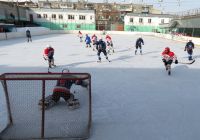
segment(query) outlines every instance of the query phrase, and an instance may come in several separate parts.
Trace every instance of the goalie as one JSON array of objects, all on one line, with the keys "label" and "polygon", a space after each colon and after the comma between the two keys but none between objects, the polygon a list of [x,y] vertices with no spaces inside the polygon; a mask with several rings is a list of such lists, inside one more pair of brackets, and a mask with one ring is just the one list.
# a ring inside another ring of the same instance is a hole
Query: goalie
[{"label": "goalie", "polygon": [[[86,80],[58,80],[56,85],[53,90],[53,94],[48,96],[48,97],[45,98],[45,104],[44,102],[45,108],[46,109],[52,106],[53,106],[59,101],[61,97],[65,100],[67,104],[69,109],[74,109],[79,108],[80,104],[78,100],[79,99],[75,99],[74,94],[73,95],[70,91],[70,87],[71,88],[73,84],[80,85],[86,88],[88,87],[88,84]],[[71,72],[67,69],[65,69],[61,72],[64,73],[68,73]],[[40,100],[39,105],[42,105],[42,100]]]}]

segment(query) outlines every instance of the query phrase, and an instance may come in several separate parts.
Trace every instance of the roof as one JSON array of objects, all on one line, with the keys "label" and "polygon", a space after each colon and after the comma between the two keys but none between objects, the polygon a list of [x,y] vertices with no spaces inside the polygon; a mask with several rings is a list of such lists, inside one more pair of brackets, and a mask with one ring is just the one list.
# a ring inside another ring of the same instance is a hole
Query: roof
[{"label": "roof", "polygon": [[60,9],[46,8],[31,8],[29,9],[33,11],[37,11],[40,12],[38,11],[43,12],[67,12],[82,13],[93,13],[96,11],[92,10],[82,10],[68,9]]},{"label": "roof", "polygon": [[135,13],[128,13],[127,16],[132,16],[145,17],[154,17],[167,18],[172,18],[177,17],[175,15],[163,14],[149,14]]}]

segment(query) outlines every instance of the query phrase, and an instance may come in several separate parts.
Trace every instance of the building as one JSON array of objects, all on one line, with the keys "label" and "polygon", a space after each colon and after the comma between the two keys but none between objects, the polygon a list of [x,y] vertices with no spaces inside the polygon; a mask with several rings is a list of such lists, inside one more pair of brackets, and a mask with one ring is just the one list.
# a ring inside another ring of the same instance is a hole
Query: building
[{"label": "building", "polygon": [[175,16],[163,14],[137,14],[129,13],[125,16],[124,29],[126,31],[130,31],[147,32],[159,32],[164,33],[166,32],[165,29],[160,27],[162,24],[166,24],[170,22],[173,18]]},{"label": "building", "polygon": [[[7,5],[10,5],[9,8],[3,5],[1,10],[0,8],[0,20],[5,19],[3,20],[9,23],[16,24],[16,21],[24,23],[23,21],[30,22],[29,24],[46,27],[55,30],[108,30],[121,31],[125,30],[127,31],[131,30],[142,31],[155,31],[160,32],[160,30],[156,22],[155,15],[158,17],[161,11],[154,9],[152,5],[147,5],[128,3],[130,4],[122,3],[124,4],[116,3],[110,3],[106,2],[102,3],[93,3],[83,0],[79,0],[76,2],[72,2],[69,0],[39,0],[37,4],[30,1],[22,2],[7,2]],[[143,16],[143,21],[138,23],[137,22],[136,16],[134,21],[129,19],[131,15],[138,16]],[[146,22],[146,18],[152,18],[146,16],[153,16],[151,21]],[[167,22],[167,19],[162,19]],[[161,17],[166,15],[160,15]],[[26,23],[24,26],[28,24]]]},{"label": "building", "polygon": [[[70,0],[66,0],[58,1],[52,0],[45,1],[47,0],[40,0],[39,3],[39,8],[43,8],[60,9],[65,9],[84,10],[94,10],[95,12],[96,30],[114,30],[123,31],[124,29],[124,18],[127,13],[143,13],[147,14],[151,13],[155,14],[159,14],[162,12],[161,11],[154,9],[152,5],[147,5],[128,3],[121,4],[117,3],[110,3],[106,2],[102,3],[93,3],[83,0],[79,0],[76,2],[71,2]],[[64,4],[65,6],[65,7],[63,6]]]},{"label": "building", "polygon": [[29,20],[32,22],[44,27],[46,27],[52,30],[94,30],[96,29],[95,22],[95,14],[94,10],[81,10],[63,9],[57,9],[39,8],[31,8],[29,11]]}]

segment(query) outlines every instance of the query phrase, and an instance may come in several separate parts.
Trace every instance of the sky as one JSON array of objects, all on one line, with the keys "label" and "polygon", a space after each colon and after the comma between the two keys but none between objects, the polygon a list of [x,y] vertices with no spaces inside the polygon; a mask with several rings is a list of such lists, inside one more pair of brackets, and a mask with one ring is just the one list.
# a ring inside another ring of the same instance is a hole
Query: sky
[{"label": "sky", "polygon": [[[35,32],[44,31],[42,27],[34,30],[30,27],[33,41],[27,44],[26,38],[19,38],[0,41],[0,73],[11,72],[47,72],[48,63],[42,57],[43,50],[49,43],[55,50],[55,63],[57,67],[50,70],[52,72],[61,72],[63,68],[67,68],[72,72],[86,72],[91,74],[92,80],[92,126],[89,140],[200,140],[200,113],[199,109],[200,103],[200,88],[199,84],[200,74],[200,48],[195,46],[194,53],[194,57],[196,62],[191,65],[176,64],[172,63],[172,75],[168,76],[161,58],[161,52],[166,46],[170,46],[171,50],[177,55],[179,62],[187,62],[187,54],[184,50],[185,42],[180,42],[159,38],[152,36],[143,36],[144,42],[145,43],[142,47],[143,55],[138,54],[134,54],[135,49],[134,45],[138,35],[131,34],[127,35],[125,34],[117,35],[111,34],[115,50],[114,54],[108,56],[111,62],[106,61],[105,57],[101,53],[102,63],[97,63],[98,58],[97,53],[90,48],[86,48],[84,42],[80,42],[76,34],[53,34],[37,36],[32,35]],[[9,83],[9,95],[14,123],[13,128],[20,128],[13,131],[15,135],[22,133],[27,136],[32,132],[32,134],[39,135],[36,130],[40,130],[39,123],[41,122],[40,117],[41,111],[37,104],[41,96],[41,92],[42,88],[38,88],[40,84],[25,81],[27,82],[20,86],[20,82]],[[53,130],[55,132],[50,134],[56,137],[66,131],[77,129],[78,135],[81,124],[80,118],[86,119],[85,110],[84,110],[87,105],[84,99],[80,97],[84,94],[86,89],[76,86],[70,91],[76,91],[75,96],[80,102],[80,109],[71,111],[67,109],[66,103],[62,100],[55,106],[46,111],[46,115],[45,127],[46,125],[45,135]],[[0,130],[5,121],[6,113],[5,109],[1,109],[6,105],[2,88],[2,84],[0,84]],[[71,121],[70,127],[65,127],[68,121]],[[46,88],[46,93],[50,94],[53,92],[48,92],[50,88]],[[102,36],[105,40],[105,36],[97,34],[98,38]],[[70,120],[77,118],[76,123]],[[60,133],[55,134],[59,129]],[[25,129],[20,129],[23,125]],[[82,115],[73,115],[77,113]],[[50,87],[54,87],[53,83]]]}]

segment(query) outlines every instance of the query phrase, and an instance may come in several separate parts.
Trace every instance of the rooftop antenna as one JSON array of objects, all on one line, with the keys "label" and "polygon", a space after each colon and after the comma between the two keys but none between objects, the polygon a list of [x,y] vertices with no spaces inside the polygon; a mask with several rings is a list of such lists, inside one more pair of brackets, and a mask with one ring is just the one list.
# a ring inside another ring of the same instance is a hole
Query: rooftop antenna
[{"label": "rooftop antenna", "polygon": [[178,5],[180,8],[180,2],[182,1],[178,0],[176,1],[178,1]]}]

